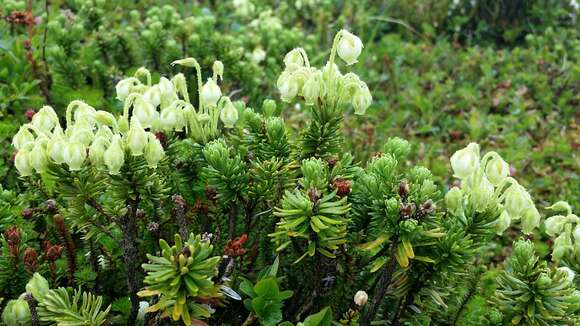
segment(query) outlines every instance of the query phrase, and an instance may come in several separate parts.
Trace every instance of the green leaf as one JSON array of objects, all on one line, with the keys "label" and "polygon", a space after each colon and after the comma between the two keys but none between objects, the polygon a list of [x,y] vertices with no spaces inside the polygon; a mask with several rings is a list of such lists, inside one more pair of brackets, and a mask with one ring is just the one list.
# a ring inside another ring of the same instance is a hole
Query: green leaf
[{"label": "green leaf", "polygon": [[326,307],[319,312],[308,317],[303,322],[304,326],[330,326],[332,322],[332,314],[331,309],[330,307]]},{"label": "green leaf", "polygon": [[279,288],[275,277],[270,277],[260,281],[254,286],[254,290],[258,296],[268,299],[277,299],[279,295]]}]

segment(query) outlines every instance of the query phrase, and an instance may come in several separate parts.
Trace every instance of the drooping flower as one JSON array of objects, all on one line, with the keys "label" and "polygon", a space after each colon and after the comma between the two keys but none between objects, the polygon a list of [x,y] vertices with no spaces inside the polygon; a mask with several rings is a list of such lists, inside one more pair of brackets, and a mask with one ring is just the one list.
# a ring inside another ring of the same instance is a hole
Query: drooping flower
[{"label": "drooping flower", "polygon": [[340,58],[344,60],[348,66],[358,62],[358,58],[362,52],[363,44],[359,37],[347,31],[342,31],[342,36],[338,43],[337,52]]}]

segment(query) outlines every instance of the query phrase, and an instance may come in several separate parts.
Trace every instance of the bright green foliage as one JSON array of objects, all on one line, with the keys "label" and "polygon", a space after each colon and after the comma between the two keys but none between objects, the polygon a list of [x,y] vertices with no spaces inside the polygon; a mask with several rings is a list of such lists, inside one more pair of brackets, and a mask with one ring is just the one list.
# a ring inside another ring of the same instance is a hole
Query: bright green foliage
[{"label": "bright green foliage", "polygon": [[515,324],[528,325],[568,325],[578,306],[578,294],[575,290],[572,281],[568,277],[567,273],[561,270],[554,270],[547,267],[545,262],[540,262],[535,253],[533,243],[521,240],[515,243],[512,256],[505,271],[500,274],[497,279],[498,285],[494,302],[503,313],[505,321]]},{"label": "bright green foliage", "polygon": [[344,216],[349,210],[346,197],[341,198],[337,195],[338,189],[329,191],[327,186],[328,182],[329,170],[326,163],[319,159],[309,159],[302,162],[301,168],[303,176],[300,180],[302,190],[287,191],[280,206],[276,208],[274,215],[282,218],[276,227],[276,231],[270,235],[277,244],[279,252],[289,246],[293,240],[308,248],[295,262],[299,261],[308,256],[314,256],[317,252],[332,259],[338,246],[345,243],[346,229],[348,221]]},{"label": "bright green foliage", "polygon": [[272,265],[261,271],[255,285],[248,280],[244,280],[240,285],[240,290],[250,297],[244,301],[245,307],[250,311],[255,314],[262,325],[275,325],[282,320],[282,310],[283,302],[293,295],[293,291],[280,291],[279,286],[279,278],[275,277],[278,271],[279,262],[278,257]]},{"label": "bright green foliage", "polygon": [[214,248],[208,240],[204,239],[200,236],[191,234],[187,242],[183,242],[179,235],[175,235],[175,244],[170,247],[163,239],[159,240],[161,251],[161,256],[146,255],[151,263],[141,265],[147,273],[143,283],[149,285],[138,294],[144,297],[159,295],[159,301],[147,309],[148,313],[161,310],[164,316],[170,316],[176,321],[180,320],[189,325],[193,319],[210,317],[206,307],[195,301],[200,299],[211,300],[218,300],[222,297],[218,285],[214,284],[213,278],[217,273],[217,265],[220,260],[219,256],[210,257]]},{"label": "bright green foliage", "polygon": [[102,311],[103,298],[84,291],[61,288],[56,289],[52,289],[41,299],[39,299],[38,313],[41,321],[59,325],[87,325],[96,326],[105,324],[111,306]]}]

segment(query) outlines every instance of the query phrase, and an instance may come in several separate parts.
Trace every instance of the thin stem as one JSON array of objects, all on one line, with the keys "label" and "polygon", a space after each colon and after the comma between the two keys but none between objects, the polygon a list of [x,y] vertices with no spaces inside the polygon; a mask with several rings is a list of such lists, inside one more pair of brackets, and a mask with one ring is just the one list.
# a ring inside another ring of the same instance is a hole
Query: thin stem
[{"label": "thin stem", "polygon": [[135,323],[139,309],[139,298],[137,294],[139,287],[137,277],[138,251],[136,244],[137,230],[136,215],[139,202],[139,196],[134,200],[129,200],[129,210],[121,219],[119,224],[123,232],[123,237],[122,244],[124,251],[124,261],[127,271],[127,283],[129,291],[131,303],[131,310],[127,321],[127,325],[133,326]]},{"label": "thin stem", "polygon": [[251,312],[243,323],[242,326],[247,326],[251,325],[255,322],[256,318],[256,316],[252,313]]},{"label": "thin stem", "polygon": [[25,297],[24,297],[28,304],[30,312],[31,318],[31,325],[34,326],[40,326],[40,323],[38,314],[36,308],[36,301],[30,293],[26,293]]},{"label": "thin stem", "polygon": [[369,306],[366,311],[361,320],[360,326],[368,326],[374,319],[378,309],[380,303],[383,299],[390,283],[397,264],[395,256],[396,251],[398,243],[398,239],[394,238],[391,244],[390,251],[390,255],[388,264],[383,268],[381,275],[376,285],[371,304]]}]

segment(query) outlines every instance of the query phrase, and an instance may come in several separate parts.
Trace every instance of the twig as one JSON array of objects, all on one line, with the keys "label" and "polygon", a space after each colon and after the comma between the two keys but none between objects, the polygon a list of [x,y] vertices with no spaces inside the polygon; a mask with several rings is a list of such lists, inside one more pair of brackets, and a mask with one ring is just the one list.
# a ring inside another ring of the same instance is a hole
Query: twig
[{"label": "twig", "polygon": [[394,238],[391,244],[390,251],[390,255],[388,264],[383,268],[381,275],[375,287],[375,290],[373,294],[373,298],[371,303],[367,309],[360,323],[360,326],[365,326],[369,325],[374,318],[377,312],[380,303],[383,299],[390,283],[395,269],[397,264],[397,259],[396,261],[395,254],[397,249],[397,245],[398,239]]},{"label": "twig", "polygon": [[137,277],[138,251],[135,243],[137,235],[137,229],[136,216],[139,200],[140,200],[138,195],[137,198],[129,201],[128,210],[126,214],[121,218],[118,224],[121,228],[123,232],[123,237],[122,244],[124,252],[124,261],[127,271],[127,283],[129,291],[131,303],[131,308],[129,316],[128,315],[127,325],[131,326],[135,325],[135,323],[139,309],[139,298],[137,294],[139,287]]},{"label": "twig", "polygon": [[66,253],[68,265],[68,285],[73,286],[75,282],[75,278],[74,275],[76,271],[76,249],[72,237],[65,224],[64,219],[59,213],[54,216],[54,221],[58,232],[62,239],[62,241],[66,250]]},{"label": "twig", "polygon": [[36,301],[30,293],[26,293],[25,297],[24,297],[28,304],[30,312],[31,318],[31,325],[34,326],[40,326],[40,323],[36,308]]},{"label": "twig", "polygon": [[243,323],[242,326],[247,326],[251,325],[255,322],[256,318],[256,316],[252,313],[251,312]]}]

